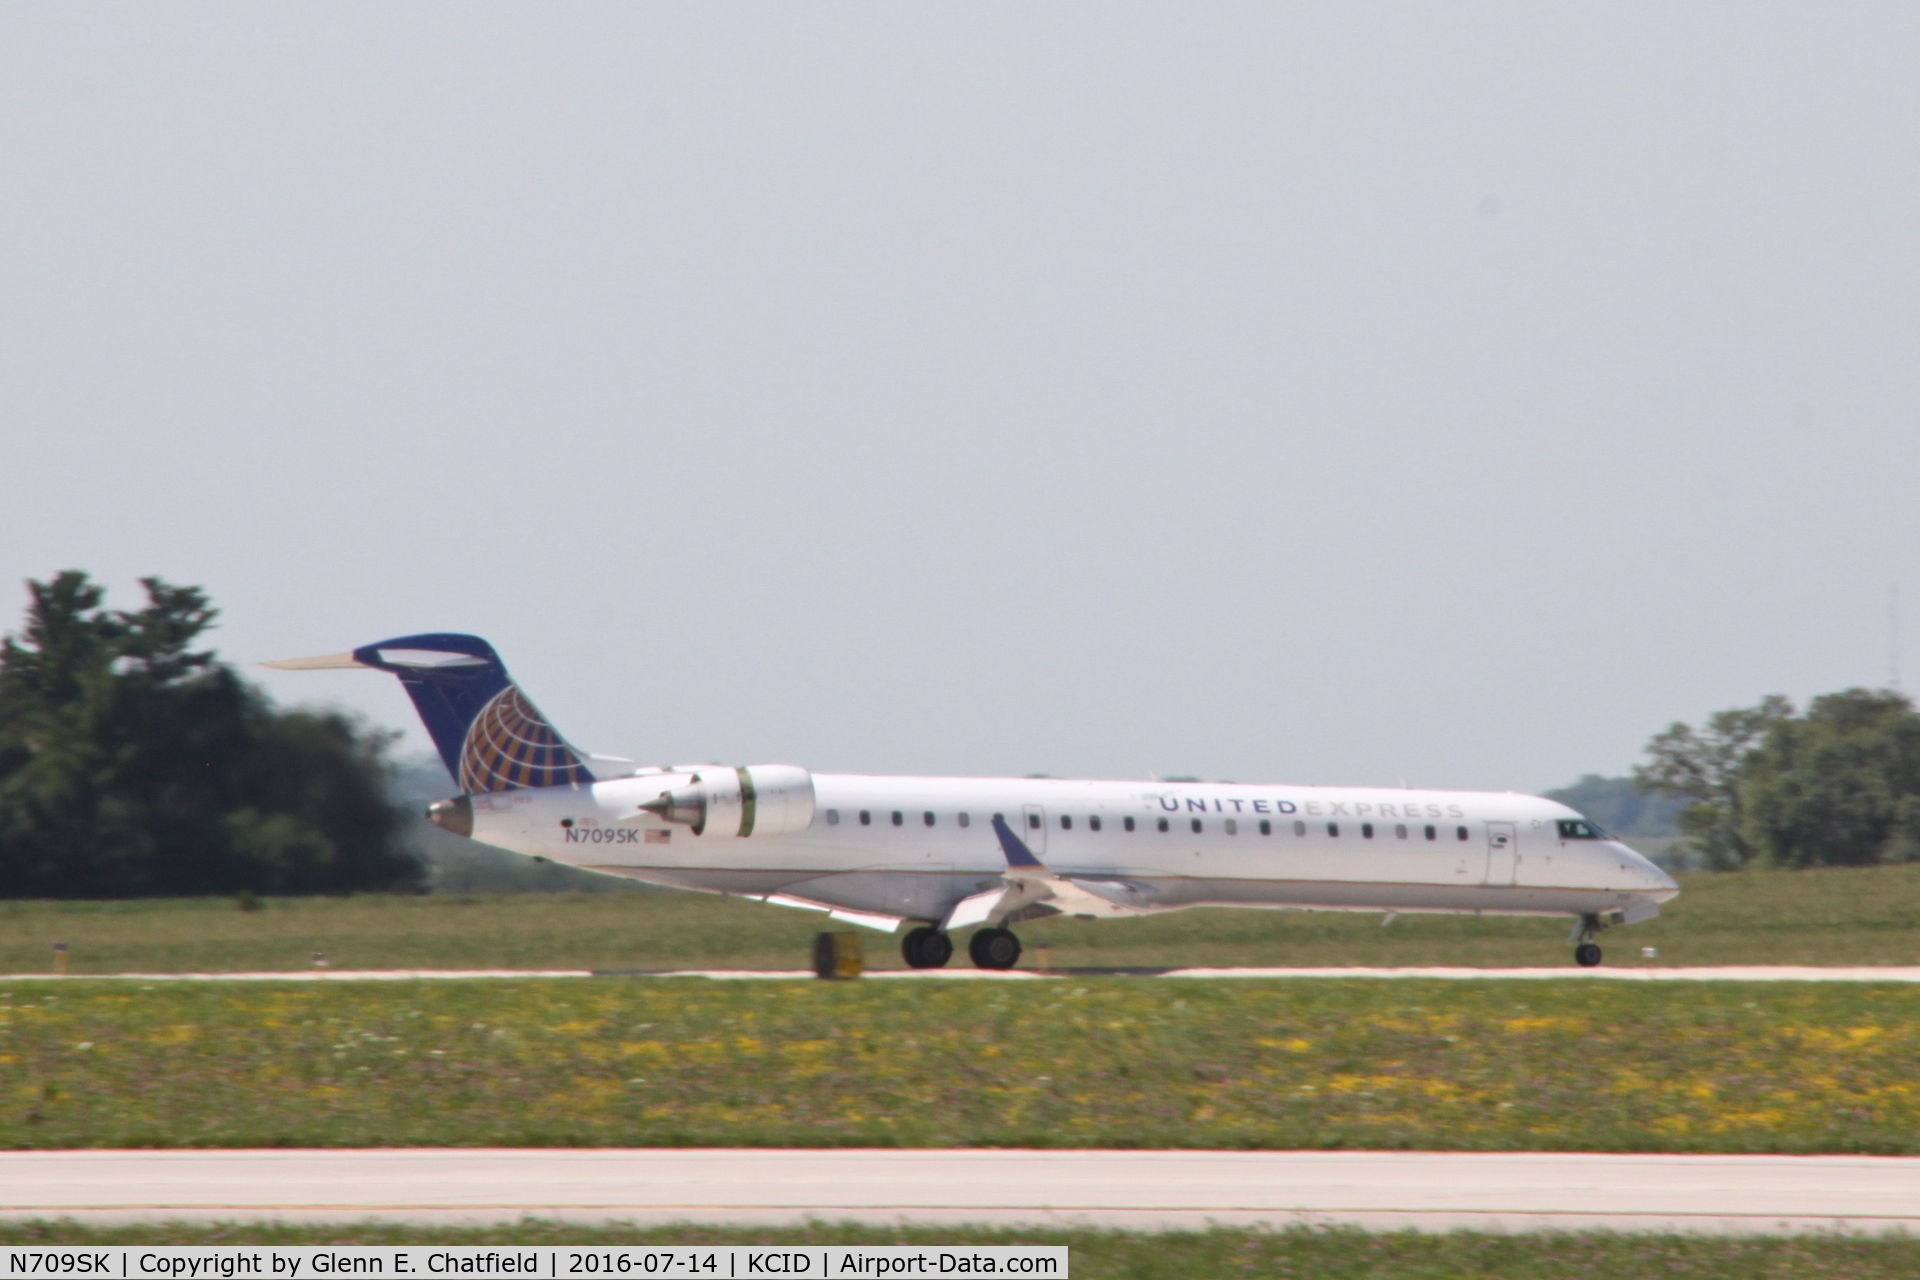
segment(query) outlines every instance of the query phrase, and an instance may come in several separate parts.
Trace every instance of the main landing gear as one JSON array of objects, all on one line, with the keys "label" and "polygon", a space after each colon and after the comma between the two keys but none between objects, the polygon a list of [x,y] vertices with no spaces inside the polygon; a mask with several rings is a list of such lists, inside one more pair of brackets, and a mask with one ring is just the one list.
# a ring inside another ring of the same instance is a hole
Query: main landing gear
[{"label": "main landing gear", "polygon": [[1582,967],[1595,967],[1601,964],[1603,956],[1602,948],[1593,940],[1605,926],[1598,916],[1590,914],[1581,917],[1574,929],[1570,940],[1577,942],[1574,952],[1575,962]]},{"label": "main landing gear", "polygon": [[[1017,936],[1005,928],[986,927],[976,931],[969,941],[968,950],[973,963],[979,968],[991,970],[1013,969],[1023,951]],[[949,935],[931,926],[920,926],[909,931],[901,940],[902,956],[909,967],[917,969],[930,969],[946,966],[955,948]]]},{"label": "main landing gear", "polygon": [[953,943],[947,934],[931,926],[922,926],[911,930],[902,939],[901,947],[904,960],[911,968],[926,969],[943,967],[953,954]]},{"label": "main landing gear", "polygon": [[987,927],[976,931],[969,942],[969,954],[977,967],[990,970],[1007,970],[1012,968],[1019,959],[1022,949],[1018,938],[1009,930],[1003,928]]}]

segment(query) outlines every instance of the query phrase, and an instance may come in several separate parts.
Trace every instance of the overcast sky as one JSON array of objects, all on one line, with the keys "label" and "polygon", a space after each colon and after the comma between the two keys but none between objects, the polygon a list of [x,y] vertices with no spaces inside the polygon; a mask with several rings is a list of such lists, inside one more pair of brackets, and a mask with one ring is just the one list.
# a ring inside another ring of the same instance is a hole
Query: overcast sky
[{"label": "overcast sky", "polygon": [[[207,586],[223,613],[216,644],[236,662],[323,653],[425,629],[482,633],[563,731],[586,748],[650,760],[788,761],[828,770],[1143,777],[1541,789],[1629,766],[1651,732],[1724,706],[1889,681],[1888,586],[1903,583],[1920,636],[1920,9],[1910,4],[565,4],[72,4],[0,7],[0,626],[17,626],[21,580],[84,567],[131,606],[141,574]],[[425,744],[397,683],[369,673],[260,673],[276,698],[340,702]]]}]

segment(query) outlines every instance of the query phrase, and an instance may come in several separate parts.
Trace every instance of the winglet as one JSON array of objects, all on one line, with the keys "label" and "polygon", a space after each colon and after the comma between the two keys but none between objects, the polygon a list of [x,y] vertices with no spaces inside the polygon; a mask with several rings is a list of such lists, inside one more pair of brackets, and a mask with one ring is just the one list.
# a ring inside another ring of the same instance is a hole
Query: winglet
[{"label": "winglet", "polygon": [[997,814],[993,817],[992,824],[1010,868],[1017,868],[1046,870],[1045,866],[1010,828],[1002,815]]}]

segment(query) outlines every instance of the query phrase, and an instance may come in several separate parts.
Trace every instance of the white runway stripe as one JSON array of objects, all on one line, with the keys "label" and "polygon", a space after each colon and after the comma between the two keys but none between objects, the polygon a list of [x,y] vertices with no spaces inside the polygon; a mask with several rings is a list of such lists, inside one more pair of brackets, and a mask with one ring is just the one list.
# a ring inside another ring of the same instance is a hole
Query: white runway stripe
[{"label": "white runway stripe", "polygon": [[778,1224],[817,1218],[875,1223],[1081,1225],[1160,1229],[1226,1224],[1352,1223],[1369,1227],[1674,1230],[1726,1233],[1920,1230],[1920,1158],[1362,1152],[394,1149],[388,1150],[0,1152],[0,1217],[69,1217],[86,1221],[213,1220],[499,1222],[534,1216],[586,1222]]},{"label": "white runway stripe", "polygon": [[[1032,970],[988,971],[964,967],[934,970],[870,970],[864,977],[889,980],[1025,980],[1119,976],[1207,979],[1252,978],[1281,979],[1363,978],[1368,979],[1659,981],[1858,982],[1920,983],[1920,967],[1723,966],[1719,967],[1578,968],[1574,967],[1507,968],[1429,967],[1389,968],[1348,967],[1282,968],[1067,969],[1045,974]],[[549,979],[604,977],[653,978],[704,978],[720,980],[814,980],[810,970],[558,970],[312,969],[285,971],[52,975],[41,973],[0,975],[0,982],[105,980],[153,982],[174,981],[359,981]]]},{"label": "white runway stripe", "polygon": [[1574,968],[1556,967],[1489,969],[1458,967],[1386,968],[1192,968],[1169,971],[1159,976],[1198,978],[1312,978],[1338,977],[1359,978],[1507,979],[1526,980],[1552,979],[1642,981],[1772,981],[1920,982],[1920,967],[1719,966],[1713,967]]}]

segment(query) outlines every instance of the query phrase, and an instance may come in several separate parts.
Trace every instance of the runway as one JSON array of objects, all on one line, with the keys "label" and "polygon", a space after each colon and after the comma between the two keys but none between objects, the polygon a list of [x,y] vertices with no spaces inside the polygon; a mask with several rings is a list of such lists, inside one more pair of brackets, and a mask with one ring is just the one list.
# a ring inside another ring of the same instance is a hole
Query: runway
[{"label": "runway", "polygon": [[580,1222],[792,1224],[812,1219],[914,1224],[1195,1229],[1210,1225],[1350,1224],[1376,1229],[1515,1231],[1594,1228],[1752,1234],[1920,1230],[1920,1158],[1359,1152],[924,1150],[709,1150],[393,1149],[0,1152],[0,1218],[62,1218],[98,1223],[165,1220],[396,1221],[453,1225],[510,1222],[529,1216]]},{"label": "runway", "polygon": [[[1760,981],[1920,983],[1920,966],[1857,966],[1571,967],[1483,968],[1430,966],[1426,967],[1287,967],[1187,968],[1133,967],[992,971],[963,967],[929,970],[872,970],[863,977],[876,980],[946,981],[953,980],[1020,981],[1108,976],[1195,979],[1376,979],[1630,981],[1641,982]],[[0,975],[4,981],[268,982],[562,979],[611,978],[653,979],[700,978],[715,980],[817,980],[811,970],[542,970],[342,969],[320,968],[284,971]]]}]

